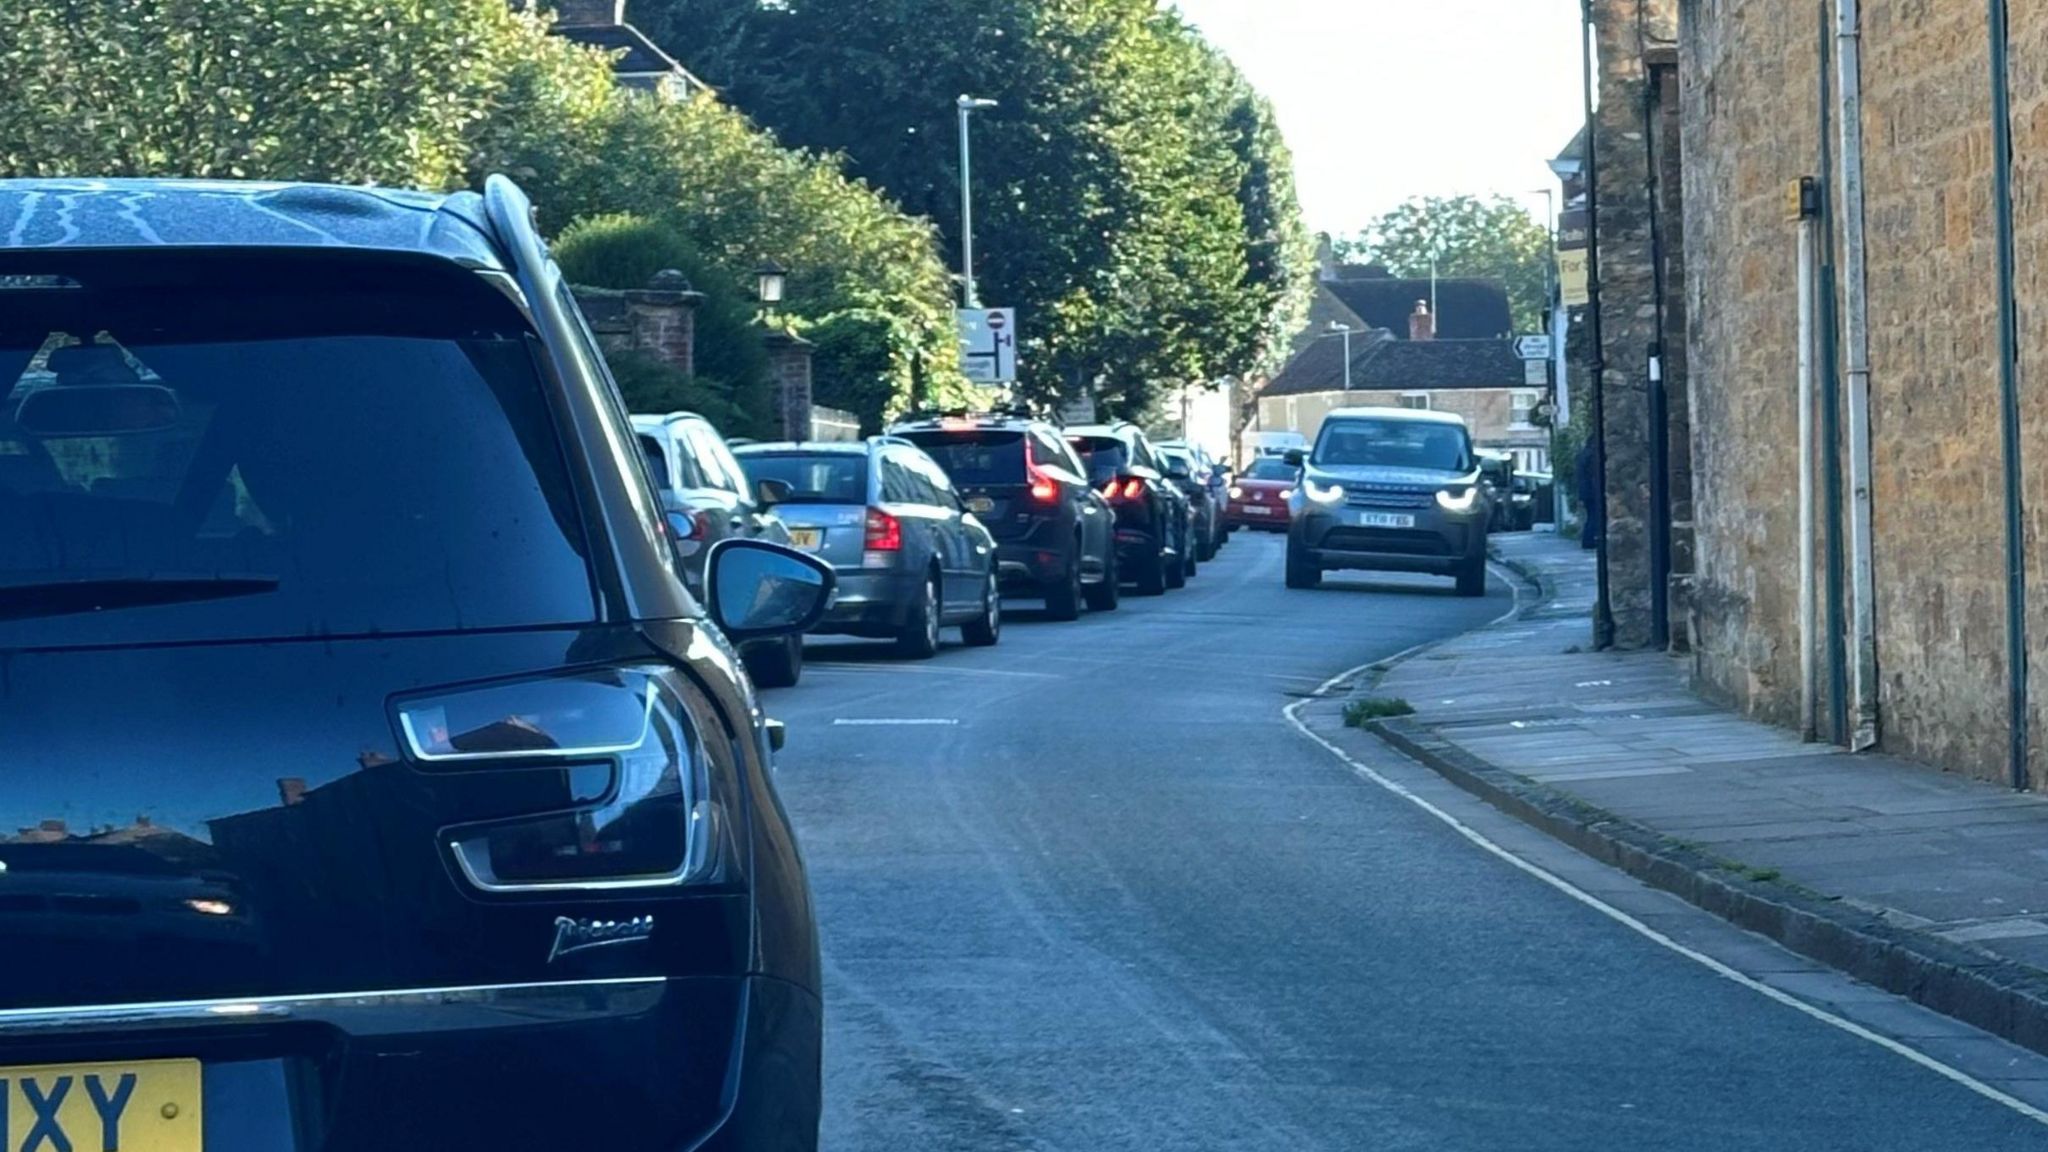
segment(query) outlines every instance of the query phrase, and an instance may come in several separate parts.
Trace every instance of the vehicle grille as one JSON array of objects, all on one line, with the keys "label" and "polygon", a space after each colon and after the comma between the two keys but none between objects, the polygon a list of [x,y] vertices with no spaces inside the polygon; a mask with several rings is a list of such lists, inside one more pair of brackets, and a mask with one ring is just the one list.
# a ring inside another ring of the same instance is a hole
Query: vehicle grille
[{"label": "vehicle grille", "polygon": [[1449,543],[1437,533],[1413,530],[1341,527],[1333,529],[1323,537],[1320,546],[1328,550],[1423,556],[1447,556],[1452,554]]},{"label": "vehicle grille", "polygon": [[1429,507],[1435,497],[1435,492],[1428,490],[1363,488],[1347,488],[1347,505],[1354,507],[1413,509]]}]

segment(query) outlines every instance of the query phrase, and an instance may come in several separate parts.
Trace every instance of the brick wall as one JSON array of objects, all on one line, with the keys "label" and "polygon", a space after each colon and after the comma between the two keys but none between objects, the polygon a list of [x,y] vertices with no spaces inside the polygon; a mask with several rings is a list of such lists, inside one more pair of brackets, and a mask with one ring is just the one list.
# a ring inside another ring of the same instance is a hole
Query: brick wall
[{"label": "brick wall", "polygon": [[[2005,778],[2005,609],[1989,63],[1985,6],[1978,0],[1920,0],[1865,5],[1863,25],[1871,363],[1873,553],[1881,739],[1885,748],[1990,779]],[[1820,168],[1822,10],[1819,0],[1721,0],[1688,8],[1684,48],[1687,252],[1693,386],[1691,408],[1698,528],[1697,678],[1702,687],[1773,721],[1792,722],[1798,701],[1794,226],[1784,220],[1783,185]],[[2019,84],[2022,364],[2048,361],[2048,103],[2039,74],[2048,63],[2048,11],[2016,4],[2014,81]],[[2040,465],[2048,447],[2048,412],[2036,400],[2026,405],[2033,572],[2045,578],[2048,482]],[[2048,637],[2048,608],[2034,598],[2035,643]]]}]

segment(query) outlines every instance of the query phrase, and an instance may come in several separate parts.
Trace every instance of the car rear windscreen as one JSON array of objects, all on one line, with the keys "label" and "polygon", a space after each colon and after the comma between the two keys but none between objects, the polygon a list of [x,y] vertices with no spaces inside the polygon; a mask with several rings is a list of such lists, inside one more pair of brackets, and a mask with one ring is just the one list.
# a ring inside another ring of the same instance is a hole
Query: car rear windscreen
[{"label": "car rear windscreen", "polygon": [[863,453],[747,453],[740,458],[748,475],[756,484],[763,480],[780,480],[790,486],[790,494],[783,502],[789,504],[831,504],[864,505],[868,499],[868,457]]},{"label": "car rear windscreen", "polygon": [[1121,440],[1114,437],[1098,437],[1082,436],[1069,438],[1069,442],[1088,469],[1090,481],[1099,484],[1119,474],[1130,461],[1129,449]]},{"label": "car rear windscreen", "polygon": [[1262,481],[1293,481],[1299,470],[1278,458],[1261,458],[1253,462],[1244,474],[1244,478]]},{"label": "car rear windscreen", "polygon": [[1028,482],[1024,433],[1012,430],[988,429],[967,431],[917,431],[901,433],[901,437],[916,444],[937,462],[957,486],[1020,485]]},{"label": "car rear windscreen", "polygon": [[469,275],[475,300],[394,277],[371,293],[303,286],[288,293],[178,287],[43,292],[0,290],[0,646],[346,636],[589,623],[596,611],[582,523],[538,370],[538,348],[511,308]]}]

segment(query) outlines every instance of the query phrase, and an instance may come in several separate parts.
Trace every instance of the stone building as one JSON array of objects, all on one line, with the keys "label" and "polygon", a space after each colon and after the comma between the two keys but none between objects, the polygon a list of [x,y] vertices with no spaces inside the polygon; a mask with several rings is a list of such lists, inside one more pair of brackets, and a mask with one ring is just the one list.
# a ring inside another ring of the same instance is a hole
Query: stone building
[{"label": "stone building", "polygon": [[1535,423],[1536,409],[1545,392],[1542,384],[1530,385],[1512,340],[1432,339],[1425,310],[1412,325],[1411,339],[1398,339],[1383,329],[1352,336],[1348,386],[1342,339],[1320,339],[1295,358],[1259,395],[1258,427],[1264,430],[1301,432],[1312,441],[1328,413],[1337,408],[1364,406],[1405,407],[1450,412],[1463,416],[1478,446],[1511,453],[1522,470],[1545,471],[1548,467],[1549,432]]},{"label": "stone building", "polygon": [[[2048,4],[2010,5],[2010,122],[1995,123],[1993,33],[1984,0],[1865,3],[1861,28],[1864,207],[1868,222],[1870,580],[1875,672],[1866,695],[1880,746],[1955,770],[2039,788],[2048,780],[2040,678],[2017,716],[2008,706],[2009,643],[2038,654],[2048,633],[2048,597],[2009,595],[2005,487],[2009,468],[2022,487],[2024,579],[2038,583],[2048,555],[2048,398],[2031,366],[2048,363]],[[1687,307],[1690,311],[1698,537],[1696,682],[1748,712],[1796,724],[1801,701],[1798,594],[1796,225],[1787,219],[1785,188],[1802,177],[1818,177],[1821,196],[1820,407],[1818,526],[1822,736],[1849,739],[1855,715],[1854,540],[1842,510],[1856,500],[1842,463],[1863,447],[1850,440],[1839,331],[1851,284],[1837,267],[1845,240],[1833,5],[1816,0],[1718,0],[1683,5],[1682,62]],[[2018,136],[2012,167],[2020,460],[2003,451],[2000,211],[1994,188],[2004,129]],[[2008,631],[2007,609],[2016,599],[2023,631]],[[2034,737],[2016,765],[2014,735]]]},{"label": "stone building", "polygon": [[1626,648],[1685,646],[1693,567],[1693,506],[1684,273],[1686,254],[1677,40],[1678,0],[1592,0],[1591,11],[1597,48],[1598,102],[1590,174],[1574,170],[1575,179],[1589,179],[1598,261],[1596,282],[1601,338],[1597,366],[1589,341],[1582,340],[1577,375],[1594,383],[1582,402],[1597,404],[1604,428],[1605,598],[1598,640]]}]

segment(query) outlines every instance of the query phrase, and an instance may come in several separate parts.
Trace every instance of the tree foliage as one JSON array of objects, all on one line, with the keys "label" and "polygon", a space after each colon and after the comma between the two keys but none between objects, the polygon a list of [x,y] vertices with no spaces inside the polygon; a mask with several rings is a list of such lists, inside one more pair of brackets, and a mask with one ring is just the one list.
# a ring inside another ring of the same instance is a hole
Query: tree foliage
[{"label": "tree foliage", "polygon": [[[932,228],[842,172],[835,158],[787,150],[728,106],[707,98],[673,104],[616,89],[605,57],[546,35],[546,17],[515,10],[503,0],[125,0],[117,4],[13,0],[0,34],[0,175],[245,177],[451,188],[477,184],[490,171],[506,171],[526,185],[551,232],[582,218],[629,211],[677,230],[704,260],[699,286],[748,293],[755,264],[770,257],[791,268],[786,320],[795,329],[886,320],[887,336],[848,387],[865,395],[879,388],[899,407],[918,374],[942,391],[958,380],[948,276]],[[820,374],[818,400],[833,404],[839,380]]]},{"label": "tree foliage", "polygon": [[1141,414],[1166,384],[1252,374],[1270,367],[1304,308],[1313,254],[1294,201],[1290,160],[1268,108],[1232,66],[1175,14],[1148,0],[799,0],[772,6],[752,0],[636,0],[635,20],[736,102],[796,145],[844,154],[849,170],[938,224],[954,252],[960,233],[955,97],[965,91],[1000,103],[974,120],[977,271],[984,301],[1022,309],[1024,388],[1041,399],[1093,390],[1111,411]]},{"label": "tree foliage", "polygon": [[1551,242],[1547,229],[1511,198],[1460,196],[1447,198],[1416,197],[1385,214],[1356,236],[1336,242],[1337,253],[1349,259],[1381,264],[1398,277],[1429,277],[1434,256],[1441,276],[1497,279],[1506,283],[1517,331],[1544,331]]}]

